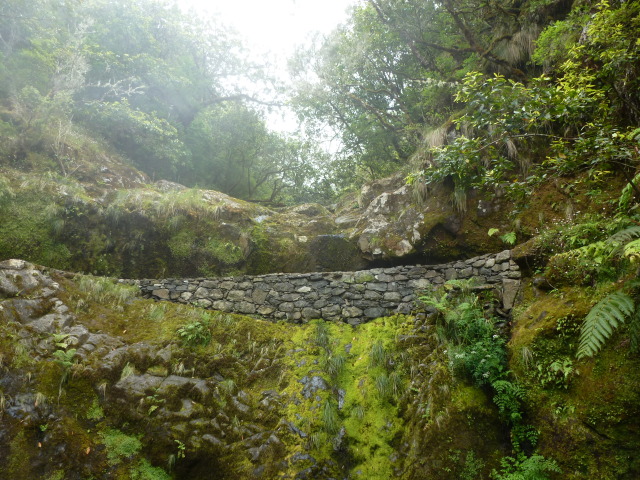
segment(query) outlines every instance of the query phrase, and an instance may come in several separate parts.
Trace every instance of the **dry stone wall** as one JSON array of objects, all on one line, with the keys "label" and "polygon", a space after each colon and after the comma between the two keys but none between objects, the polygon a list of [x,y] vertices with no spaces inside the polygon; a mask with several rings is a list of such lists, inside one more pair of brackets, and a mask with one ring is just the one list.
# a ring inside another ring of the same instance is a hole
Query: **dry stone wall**
[{"label": "dry stone wall", "polygon": [[395,313],[409,313],[413,308],[419,292],[430,286],[444,284],[447,280],[475,278],[478,283],[499,288],[502,292],[504,309],[511,309],[519,288],[521,274],[517,265],[511,258],[511,252],[507,250],[496,254],[488,254],[468,260],[439,265],[390,267],[352,272],[332,272],[231,277],[124,281],[138,285],[144,297],[183,303],[194,303],[204,307],[222,311],[261,316],[268,319],[301,322],[319,318],[334,321],[345,321],[351,324],[357,324],[379,317]]}]

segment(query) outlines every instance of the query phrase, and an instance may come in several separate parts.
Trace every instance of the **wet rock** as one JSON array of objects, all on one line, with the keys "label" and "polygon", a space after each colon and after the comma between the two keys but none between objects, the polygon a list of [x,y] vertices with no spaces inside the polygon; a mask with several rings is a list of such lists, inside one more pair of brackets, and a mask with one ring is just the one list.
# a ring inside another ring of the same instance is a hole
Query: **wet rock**
[{"label": "wet rock", "polygon": [[503,279],[503,306],[505,310],[511,310],[514,305],[520,290],[520,281],[512,279]]},{"label": "wet rock", "polygon": [[323,378],[319,376],[305,376],[297,382],[304,384],[302,389],[301,393],[305,398],[310,399],[317,391],[322,390],[326,390],[330,388]]},{"label": "wet rock", "polygon": [[112,387],[113,394],[122,398],[132,400],[136,400],[146,396],[155,394],[163,381],[163,377],[154,376],[145,374],[141,375],[132,374],[120,380]]}]

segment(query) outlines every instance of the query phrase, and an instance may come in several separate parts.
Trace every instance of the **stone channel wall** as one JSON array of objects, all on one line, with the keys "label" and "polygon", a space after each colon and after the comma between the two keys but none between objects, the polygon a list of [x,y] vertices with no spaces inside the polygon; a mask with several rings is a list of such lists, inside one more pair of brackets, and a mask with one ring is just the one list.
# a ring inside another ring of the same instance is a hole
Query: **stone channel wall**
[{"label": "stone channel wall", "polygon": [[467,260],[438,265],[418,266],[402,266],[350,272],[333,272],[290,274],[278,274],[217,278],[121,280],[139,286],[144,297],[183,303],[194,303],[204,307],[221,311],[255,315],[269,319],[299,322],[320,318],[357,324],[379,317],[395,313],[410,313],[420,291],[432,285],[440,285],[451,279],[469,279],[474,277],[479,284],[496,287],[502,292],[504,309],[511,309],[519,288],[521,275],[518,266],[511,259],[511,252],[507,250],[496,254],[488,254]]}]

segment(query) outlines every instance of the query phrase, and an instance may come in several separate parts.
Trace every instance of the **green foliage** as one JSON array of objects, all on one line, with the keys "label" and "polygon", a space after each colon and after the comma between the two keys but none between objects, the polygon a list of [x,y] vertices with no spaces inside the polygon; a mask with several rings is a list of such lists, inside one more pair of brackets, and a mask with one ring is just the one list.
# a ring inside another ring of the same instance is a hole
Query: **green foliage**
[{"label": "green foliage", "polygon": [[492,475],[493,480],[549,480],[548,473],[562,473],[555,460],[545,458],[541,455],[535,454],[529,457],[521,456],[516,458],[510,457],[506,457],[502,459],[500,472],[493,470]]},{"label": "green foliage", "polygon": [[635,304],[633,298],[622,292],[618,291],[609,295],[595,305],[586,317],[580,333],[580,340],[577,353],[576,355],[578,359],[594,356],[602,347],[606,341],[620,325],[624,323],[635,311]]},{"label": "green foliage", "polygon": [[107,460],[110,465],[115,465],[120,464],[123,460],[131,458],[138,454],[142,447],[142,443],[138,437],[127,435],[119,430],[109,428],[101,433],[102,441],[106,449],[107,456]]},{"label": "green foliage", "polygon": [[190,163],[190,154],[184,145],[177,128],[164,118],[160,118],[153,112],[146,112],[132,107],[128,100],[119,101],[96,105],[100,110],[88,114],[97,133],[117,147],[118,151],[133,161],[135,165],[153,177],[164,178],[176,178],[178,170],[184,171]]},{"label": "green foliage", "polygon": [[[511,245],[511,246],[515,245],[517,238],[517,236],[515,232],[509,232],[507,233],[498,237],[503,241],[504,244]],[[494,228],[490,228],[488,232],[488,236],[492,236],[498,233],[499,233],[499,229]]]},{"label": "green foliage", "polygon": [[516,241],[516,233],[514,232],[509,232],[499,237],[504,243],[511,246],[515,245]]},{"label": "green foliage", "polygon": [[371,349],[370,356],[370,365],[373,367],[385,367],[387,363],[387,353],[382,342],[378,341],[373,344]]},{"label": "green foliage", "polygon": [[165,471],[159,467],[153,467],[149,461],[145,459],[141,459],[139,463],[134,467],[130,471],[130,478],[133,480],[171,480],[172,477]]},{"label": "green foliage", "polygon": [[340,429],[340,425],[339,416],[338,412],[337,407],[334,402],[327,400],[322,408],[321,416],[323,429],[328,433],[332,435],[337,434]]},{"label": "green foliage", "polygon": [[103,419],[105,415],[103,410],[101,407],[97,398],[94,398],[93,402],[91,406],[86,413],[86,419],[96,421]]},{"label": "green foliage", "polygon": [[210,317],[204,314],[201,320],[196,320],[182,326],[177,329],[177,334],[184,346],[192,347],[201,346],[206,346],[211,342]]},{"label": "green foliage", "polygon": [[525,398],[525,390],[520,384],[505,380],[497,380],[492,383],[492,386],[495,391],[493,398],[494,403],[498,406],[499,412],[510,424],[518,424],[522,418],[522,403]]},{"label": "green foliage", "polygon": [[175,441],[177,448],[177,456],[176,454],[177,459],[184,459],[185,457],[186,445],[181,441],[177,439]]},{"label": "green foliage", "polygon": [[73,359],[76,353],[76,349],[72,349],[66,350],[58,349],[53,352],[53,357],[55,358],[55,362],[61,367],[66,375],[74,364]]},{"label": "green foliage", "polygon": [[347,359],[344,354],[332,354],[325,358],[324,365],[324,369],[327,373],[335,382],[344,370]]},{"label": "green foliage", "polygon": [[328,352],[330,352],[330,335],[328,327],[326,323],[322,321],[317,321],[314,327],[313,335],[312,340],[315,345],[323,349]]},{"label": "green foliage", "polygon": [[572,360],[568,358],[563,358],[557,359],[548,362],[537,364],[534,374],[540,383],[542,387],[547,388],[552,387],[568,389],[572,379],[578,373],[573,364]]},{"label": "green foliage", "polygon": [[85,305],[88,302],[96,303],[104,305],[109,305],[118,311],[122,311],[124,306],[133,300],[139,293],[138,287],[118,283],[113,279],[102,277],[96,277],[89,275],[78,275],[76,279],[78,290],[84,298],[83,301]]},{"label": "green foliage", "polygon": [[[507,368],[506,342],[498,332],[491,319],[486,319],[480,302],[475,293],[471,291],[467,282],[450,282],[445,288],[420,298],[423,303],[436,308],[439,313],[438,320],[442,338],[445,342],[453,372],[462,377],[472,380],[477,388],[488,388],[503,420],[510,428],[513,451],[520,452],[535,447],[537,439],[537,432],[524,422],[524,402],[526,398],[526,392],[523,386],[512,378],[511,372]],[[524,455],[521,460],[527,461]]]}]

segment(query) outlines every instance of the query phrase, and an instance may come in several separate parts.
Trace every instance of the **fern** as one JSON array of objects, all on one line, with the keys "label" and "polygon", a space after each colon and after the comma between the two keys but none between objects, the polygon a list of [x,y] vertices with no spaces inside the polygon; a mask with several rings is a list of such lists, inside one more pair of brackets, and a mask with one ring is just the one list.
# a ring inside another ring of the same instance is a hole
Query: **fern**
[{"label": "fern", "polygon": [[626,252],[629,246],[636,244],[635,248],[631,247],[629,251],[638,253],[638,249],[637,240],[640,236],[640,225],[634,225],[617,232],[606,240],[606,243],[610,246],[612,255],[623,253],[624,256],[628,256]]},{"label": "fern", "polygon": [[629,260],[634,263],[640,261],[640,239],[636,239],[626,244],[623,249],[623,256]]},{"label": "fern", "polygon": [[627,183],[627,184],[622,190],[618,202],[619,209],[622,211],[626,211],[630,209],[632,200],[633,201],[635,194],[634,184],[637,185],[640,183],[640,173],[633,178],[632,182]]},{"label": "fern", "polygon": [[520,457],[516,458],[510,457],[504,457],[501,461],[501,472],[492,471],[492,478],[496,480],[549,480],[548,472],[561,473],[561,470],[554,460],[545,458],[541,455],[535,454],[528,457]]},{"label": "fern", "polygon": [[615,233],[605,240],[595,242],[559,255],[560,256],[579,258],[588,258],[599,264],[613,257],[621,254],[631,260],[640,259],[640,225],[636,225],[626,228]]},{"label": "fern", "polygon": [[592,357],[601,349],[605,342],[622,323],[635,312],[634,300],[630,296],[620,291],[610,294],[593,307],[587,316],[581,328],[578,350],[576,355],[578,359],[585,357]]},{"label": "fern", "polygon": [[640,307],[634,313],[631,319],[629,332],[630,334],[630,345],[631,351],[635,352],[640,349]]},{"label": "fern", "polygon": [[606,242],[610,243],[624,244],[639,237],[640,237],[640,225],[633,225],[617,232],[608,238]]},{"label": "fern", "polygon": [[558,255],[558,257],[583,258],[589,258],[599,265],[612,256],[617,246],[612,244],[607,241],[598,241],[570,251]]},{"label": "fern", "polygon": [[521,419],[522,415],[520,411],[520,404],[524,399],[526,394],[525,390],[521,385],[505,380],[498,380],[492,383],[495,393],[493,400],[499,409],[499,413],[512,422],[517,422]]}]

